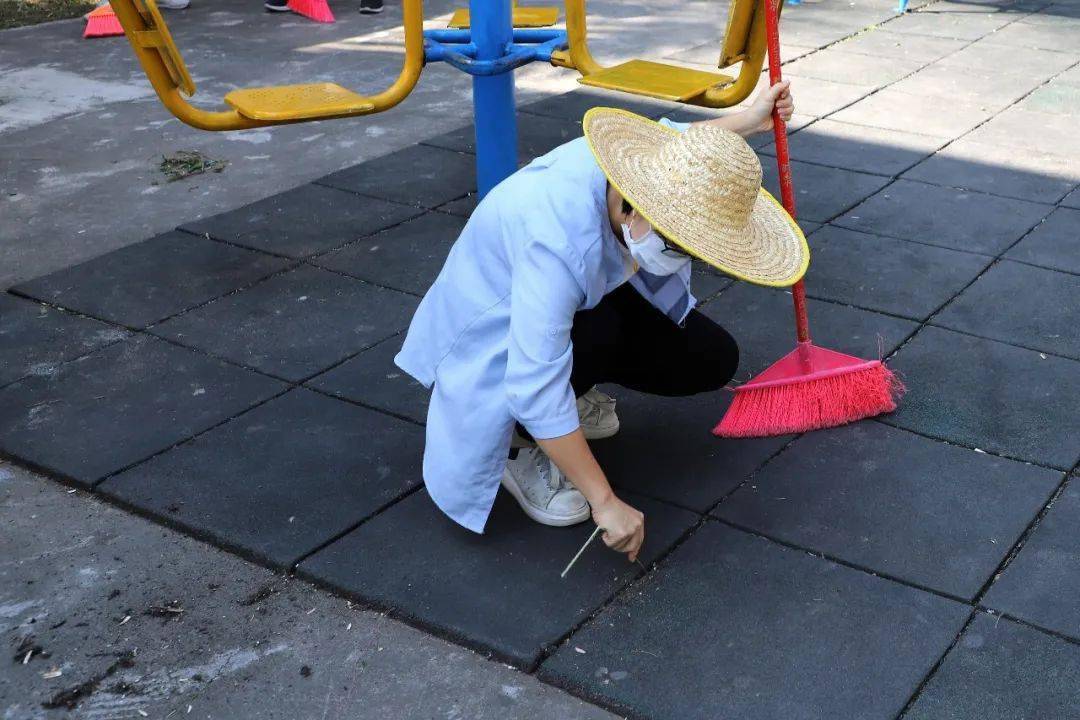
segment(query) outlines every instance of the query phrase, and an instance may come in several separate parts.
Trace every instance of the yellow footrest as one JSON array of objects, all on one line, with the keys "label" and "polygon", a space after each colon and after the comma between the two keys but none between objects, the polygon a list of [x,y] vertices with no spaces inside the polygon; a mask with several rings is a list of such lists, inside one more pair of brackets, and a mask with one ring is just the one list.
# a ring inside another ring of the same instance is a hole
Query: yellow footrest
[{"label": "yellow footrest", "polygon": [[366,114],[374,111],[375,107],[369,98],[362,96],[334,83],[315,83],[308,84],[251,88],[232,91],[223,100],[241,115],[256,120],[275,121],[304,120]]},{"label": "yellow footrest", "polygon": [[[558,22],[558,7],[514,7],[512,11],[512,23],[514,28],[535,28],[553,26]],[[448,25],[449,28],[470,28],[470,14],[468,8],[460,8],[455,11]]]},{"label": "yellow footrest", "polygon": [[695,70],[672,65],[642,60],[632,60],[580,78],[579,82],[587,85],[679,102],[685,102],[703,94],[710,88],[717,85],[725,85],[735,81],[732,76]]}]

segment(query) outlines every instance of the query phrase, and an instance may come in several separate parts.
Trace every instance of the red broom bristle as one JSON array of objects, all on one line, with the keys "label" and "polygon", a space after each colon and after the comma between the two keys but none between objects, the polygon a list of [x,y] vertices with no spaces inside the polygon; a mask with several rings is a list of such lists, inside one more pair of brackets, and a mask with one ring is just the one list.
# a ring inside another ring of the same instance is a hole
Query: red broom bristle
[{"label": "red broom bristle", "polygon": [[119,36],[124,34],[124,30],[111,6],[106,3],[96,8],[86,15],[87,22],[83,36],[85,38]]},{"label": "red broom bristle", "polygon": [[721,421],[712,431],[718,437],[758,437],[798,433],[841,425],[895,410],[897,397],[904,392],[903,383],[883,364],[876,365],[813,380],[800,381],[737,392],[731,405]]},{"label": "red broom bristle", "polygon": [[291,11],[318,22],[329,23],[335,22],[335,19],[326,0],[289,0],[287,4]]}]

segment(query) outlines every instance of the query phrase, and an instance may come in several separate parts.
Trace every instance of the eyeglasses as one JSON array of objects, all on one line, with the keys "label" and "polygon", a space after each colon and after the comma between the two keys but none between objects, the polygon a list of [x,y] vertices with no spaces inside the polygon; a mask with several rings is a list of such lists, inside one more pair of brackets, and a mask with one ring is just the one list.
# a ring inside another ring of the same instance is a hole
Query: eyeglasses
[{"label": "eyeglasses", "polygon": [[665,246],[662,254],[672,257],[690,257],[689,253],[672,243],[661,235],[660,236]]}]

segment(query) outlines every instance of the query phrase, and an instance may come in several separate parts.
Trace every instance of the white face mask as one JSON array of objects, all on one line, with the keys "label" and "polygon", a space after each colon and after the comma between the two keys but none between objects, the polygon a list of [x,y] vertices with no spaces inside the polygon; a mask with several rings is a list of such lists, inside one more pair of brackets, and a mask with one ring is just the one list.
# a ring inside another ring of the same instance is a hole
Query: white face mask
[{"label": "white face mask", "polygon": [[641,238],[636,240],[632,238],[630,226],[626,224],[621,224],[623,238],[631,255],[641,268],[652,275],[663,276],[674,274],[678,272],[690,262],[690,258],[685,255],[669,250],[660,236],[650,227],[649,231]]}]

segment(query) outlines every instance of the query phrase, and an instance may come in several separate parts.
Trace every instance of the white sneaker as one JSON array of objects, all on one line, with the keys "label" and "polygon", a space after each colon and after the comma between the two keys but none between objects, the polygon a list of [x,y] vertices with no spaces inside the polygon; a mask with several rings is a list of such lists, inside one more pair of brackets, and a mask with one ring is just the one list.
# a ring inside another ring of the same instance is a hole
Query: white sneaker
[{"label": "white sneaker", "polygon": [[567,526],[581,523],[590,517],[590,508],[583,495],[567,481],[556,465],[537,447],[518,450],[516,458],[508,460],[503,475],[502,484],[513,496],[528,516],[539,523],[552,526]]},{"label": "white sneaker", "polygon": [[157,0],[156,4],[160,8],[172,10],[180,10],[188,8],[190,4],[190,0]]},{"label": "white sneaker", "polygon": [[577,399],[577,407],[580,423],[586,439],[591,440],[602,439],[612,437],[619,431],[620,423],[615,411],[615,399],[598,390],[594,387]]}]

